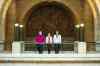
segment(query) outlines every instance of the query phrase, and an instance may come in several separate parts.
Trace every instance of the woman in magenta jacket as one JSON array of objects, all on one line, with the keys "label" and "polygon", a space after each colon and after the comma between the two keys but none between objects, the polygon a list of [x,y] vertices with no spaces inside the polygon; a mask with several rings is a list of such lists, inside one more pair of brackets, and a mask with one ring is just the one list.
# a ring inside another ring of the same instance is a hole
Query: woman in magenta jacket
[{"label": "woman in magenta jacket", "polygon": [[39,31],[38,35],[35,36],[35,42],[37,49],[40,55],[41,54],[43,53],[43,46],[45,43],[45,37],[42,32],[43,31]]}]

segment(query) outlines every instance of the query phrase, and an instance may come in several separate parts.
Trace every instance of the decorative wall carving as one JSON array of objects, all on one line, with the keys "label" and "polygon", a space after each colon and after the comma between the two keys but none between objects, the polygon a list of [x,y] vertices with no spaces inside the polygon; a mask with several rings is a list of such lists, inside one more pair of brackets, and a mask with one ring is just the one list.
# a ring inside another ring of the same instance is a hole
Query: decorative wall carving
[{"label": "decorative wall carving", "polygon": [[74,37],[75,32],[74,31],[75,16],[68,7],[65,7],[64,5],[54,2],[50,3],[46,2],[46,3],[41,4],[43,5],[38,5],[34,7],[34,5],[30,12],[30,14],[28,18],[27,19],[26,28],[26,32],[25,32],[27,37],[32,37],[32,33],[36,33],[40,30],[42,30],[42,31],[47,33],[48,32],[55,32],[56,30],[60,31],[63,36],[66,37]]}]

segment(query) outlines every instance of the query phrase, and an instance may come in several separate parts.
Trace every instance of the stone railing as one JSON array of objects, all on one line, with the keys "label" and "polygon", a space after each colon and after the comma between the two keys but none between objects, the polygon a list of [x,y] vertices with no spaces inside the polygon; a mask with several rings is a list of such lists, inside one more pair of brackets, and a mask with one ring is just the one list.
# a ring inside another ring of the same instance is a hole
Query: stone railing
[{"label": "stone railing", "polygon": [[[21,44],[22,50],[21,48],[22,51],[20,52],[26,52],[37,51],[36,46],[34,43],[35,42],[30,41],[26,41]],[[63,42],[61,45],[61,51],[74,51],[74,42]],[[47,44],[44,44],[44,46],[43,50],[46,51],[47,51]],[[54,44],[52,44],[52,49],[50,50],[54,51]]]},{"label": "stone railing", "polygon": [[0,52],[3,52],[4,50],[4,41],[0,41]]}]

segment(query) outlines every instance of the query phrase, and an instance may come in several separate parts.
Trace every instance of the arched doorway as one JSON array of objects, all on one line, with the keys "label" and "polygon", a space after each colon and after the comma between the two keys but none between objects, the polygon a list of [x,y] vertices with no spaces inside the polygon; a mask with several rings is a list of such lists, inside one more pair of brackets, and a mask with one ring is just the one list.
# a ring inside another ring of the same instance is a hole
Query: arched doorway
[{"label": "arched doorway", "polygon": [[40,30],[42,30],[46,35],[48,32],[52,32],[53,35],[56,30],[57,30],[61,33],[63,37],[69,37],[74,39],[75,38],[74,25],[76,21],[75,16],[71,10],[69,8],[62,4],[57,2],[43,2],[39,4],[34,6],[30,9],[26,15],[25,20],[24,18],[25,22],[24,20],[25,26],[25,40],[32,40],[32,39],[36,33]]}]

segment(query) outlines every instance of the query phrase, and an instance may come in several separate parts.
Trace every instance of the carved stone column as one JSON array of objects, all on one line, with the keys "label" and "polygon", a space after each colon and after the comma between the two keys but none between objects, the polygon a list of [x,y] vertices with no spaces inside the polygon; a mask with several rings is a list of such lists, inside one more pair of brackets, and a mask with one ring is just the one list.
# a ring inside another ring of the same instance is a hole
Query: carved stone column
[{"label": "carved stone column", "polygon": [[6,51],[11,52],[12,48],[12,43],[14,36],[14,24],[16,21],[16,7],[15,0],[13,0],[7,12],[5,26],[5,48],[4,46],[5,50]]}]

